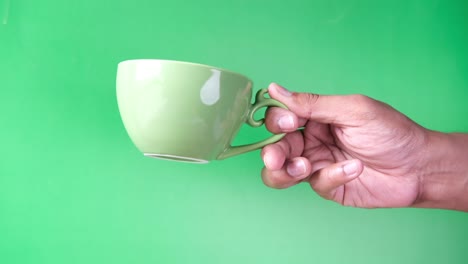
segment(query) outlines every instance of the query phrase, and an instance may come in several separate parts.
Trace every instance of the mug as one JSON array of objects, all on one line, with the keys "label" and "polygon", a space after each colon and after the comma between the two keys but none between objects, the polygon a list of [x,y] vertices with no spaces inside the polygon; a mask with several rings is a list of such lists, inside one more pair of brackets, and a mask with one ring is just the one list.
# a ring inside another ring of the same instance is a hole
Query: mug
[{"label": "mug", "polygon": [[243,75],[227,70],[211,66],[187,62],[150,59],[125,60],[118,64],[116,86],[118,108],[125,128],[134,145],[146,156],[156,158],[198,163],[206,163],[213,160],[220,160],[264,147],[281,139],[285,134],[276,134],[260,142],[233,147],[231,143],[240,129],[242,124],[246,123],[253,127],[258,127],[264,124],[264,119],[254,119],[254,115],[260,108],[272,106],[286,108],[282,103],[273,99],[266,97],[267,89],[262,89],[257,92],[255,102],[251,105],[252,89],[252,81]]}]

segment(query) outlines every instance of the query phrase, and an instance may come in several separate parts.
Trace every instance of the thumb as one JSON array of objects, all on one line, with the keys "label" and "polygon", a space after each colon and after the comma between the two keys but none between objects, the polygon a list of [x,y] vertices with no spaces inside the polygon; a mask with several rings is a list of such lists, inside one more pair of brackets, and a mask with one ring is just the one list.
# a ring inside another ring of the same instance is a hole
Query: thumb
[{"label": "thumb", "polygon": [[331,96],[321,95],[310,93],[299,93],[291,92],[276,83],[272,83],[269,87],[269,93],[271,97],[285,104],[291,112],[295,113],[299,117],[313,120],[317,122],[329,124],[352,126],[356,126],[367,120],[372,119],[377,109],[376,105],[376,101],[368,97],[361,95]]},{"label": "thumb", "polygon": [[334,164],[321,169],[311,175],[309,182],[312,188],[321,196],[326,199],[333,200],[335,196],[336,190],[339,187],[355,179],[361,174],[363,170],[363,166],[361,161],[355,159],[353,160],[349,160],[337,163]]}]

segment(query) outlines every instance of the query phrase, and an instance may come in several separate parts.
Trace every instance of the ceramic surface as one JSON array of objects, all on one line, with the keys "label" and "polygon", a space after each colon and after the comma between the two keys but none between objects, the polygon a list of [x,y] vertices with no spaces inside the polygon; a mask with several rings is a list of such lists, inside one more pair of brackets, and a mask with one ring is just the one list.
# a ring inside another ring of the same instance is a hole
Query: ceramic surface
[{"label": "ceramic surface", "polygon": [[211,66],[185,62],[162,60],[145,60],[126,60],[118,65],[117,82],[117,100],[123,122],[130,137],[139,150],[149,157],[191,162],[205,162],[216,159],[222,159],[256,149],[280,139],[284,135],[275,135],[261,142],[237,147],[231,147],[231,143],[244,121],[253,126],[259,126],[263,124],[262,120],[257,121],[253,119],[253,115],[260,107],[275,106],[285,107],[280,103],[264,96],[267,90],[259,91],[256,102],[251,106],[252,80],[240,74]]}]

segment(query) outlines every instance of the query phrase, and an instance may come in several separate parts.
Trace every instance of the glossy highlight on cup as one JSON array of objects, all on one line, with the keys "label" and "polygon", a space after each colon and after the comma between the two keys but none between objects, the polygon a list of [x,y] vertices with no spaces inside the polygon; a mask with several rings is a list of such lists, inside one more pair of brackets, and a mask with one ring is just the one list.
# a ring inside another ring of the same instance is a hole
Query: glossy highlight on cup
[{"label": "glossy highlight on cup", "polygon": [[118,108],[125,128],[134,145],[146,156],[161,159],[185,162],[200,163],[206,163],[213,160],[220,160],[258,149],[264,146],[275,142],[282,138],[284,134],[274,135],[260,142],[232,147],[231,143],[244,123],[254,127],[263,126],[264,119],[254,120],[254,114],[260,109],[266,107],[279,107],[286,108],[283,104],[266,96],[268,90],[262,89],[257,92],[254,104],[251,103],[253,83],[250,79],[238,73],[216,67],[196,63],[165,60],[141,59],[124,61],[118,64],[116,87]]}]

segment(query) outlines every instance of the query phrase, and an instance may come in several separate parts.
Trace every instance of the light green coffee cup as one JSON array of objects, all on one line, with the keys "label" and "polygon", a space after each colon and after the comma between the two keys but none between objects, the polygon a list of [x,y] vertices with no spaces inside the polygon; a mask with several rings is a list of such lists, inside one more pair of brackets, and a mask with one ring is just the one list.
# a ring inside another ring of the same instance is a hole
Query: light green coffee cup
[{"label": "light green coffee cup", "polygon": [[117,101],[123,123],[131,139],[136,146],[145,156],[179,161],[205,163],[212,160],[219,160],[261,148],[266,145],[280,140],[285,134],[273,135],[267,139],[256,143],[239,146],[231,146],[232,142],[243,123],[256,127],[262,126],[265,120],[254,120],[254,113],[261,108],[272,106],[286,108],[283,104],[273,99],[265,97],[266,89],[258,91],[255,103],[251,105],[252,87],[252,81],[243,75],[216,67],[186,62],[163,60],[130,60],[119,63],[117,74]]}]

